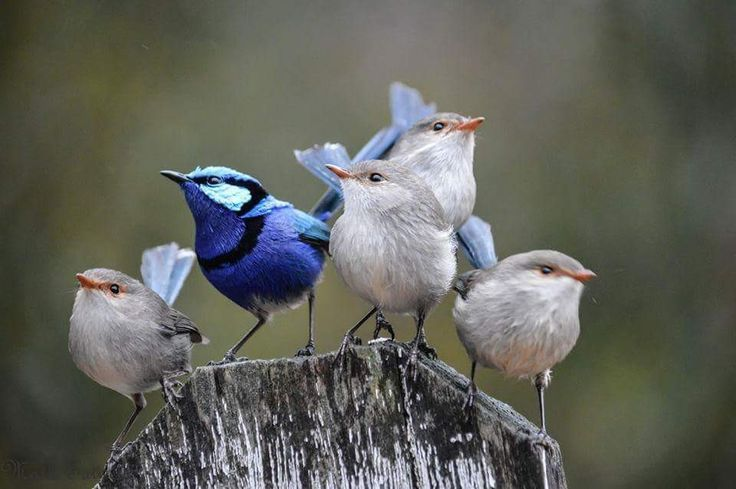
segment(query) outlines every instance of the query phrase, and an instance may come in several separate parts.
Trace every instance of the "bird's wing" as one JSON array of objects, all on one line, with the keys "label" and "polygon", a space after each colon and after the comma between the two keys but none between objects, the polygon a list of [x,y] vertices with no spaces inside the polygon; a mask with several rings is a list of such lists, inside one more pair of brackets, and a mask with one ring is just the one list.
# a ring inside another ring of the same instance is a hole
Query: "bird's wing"
[{"label": "bird's wing", "polygon": [[457,233],[459,243],[471,265],[477,269],[485,269],[491,267],[497,263],[497,258],[490,224],[473,214],[461,227]]},{"label": "bird's wing", "polygon": [[166,336],[170,337],[175,335],[184,334],[188,334],[193,343],[209,344],[209,339],[200,333],[196,325],[185,315],[176,309],[170,308],[167,315],[160,325],[162,328],[162,333]]},{"label": "bird's wing", "polygon": [[294,220],[295,226],[299,235],[299,239],[316,247],[327,251],[329,247],[330,229],[325,223],[306,213],[295,209],[294,216]]},{"label": "bird's wing", "polygon": [[179,248],[178,244],[173,242],[168,244],[159,246],[145,250],[142,257],[141,272],[144,284],[159,295],[170,305],[175,301],[191,269],[196,255],[190,248]]}]

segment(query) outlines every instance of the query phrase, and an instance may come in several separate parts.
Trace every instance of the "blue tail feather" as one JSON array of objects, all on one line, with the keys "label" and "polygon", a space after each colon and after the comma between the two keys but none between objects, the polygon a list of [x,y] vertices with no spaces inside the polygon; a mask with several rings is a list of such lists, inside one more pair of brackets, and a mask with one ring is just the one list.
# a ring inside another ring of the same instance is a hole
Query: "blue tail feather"
[{"label": "blue tail feather", "polygon": [[404,132],[414,125],[418,121],[435,113],[437,109],[434,103],[425,104],[420,92],[399,82],[393,82],[390,88],[390,102],[392,117],[392,126],[402,127]]},{"label": "blue tail feather", "polygon": [[294,150],[294,154],[297,160],[311,173],[323,182],[329,187],[339,192],[341,189],[339,178],[333,173],[327,169],[325,165],[330,164],[346,168],[350,166],[351,161],[346,149],[340,143],[326,143],[323,145],[317,145],[302,151]]},{"label": "blue tail feather", "polygon": [[172,243],[159,246],[145,250],[142,257],[141,272],[144,284],[162,297],[167,304],[172,305],[176,299],[192,267],[196,254],[189,248],[179,248],[178,244]]},{"label": "blue tail feather", "polygon": [[[358,152],[352,160],[354,162],[380,158],[390,149],[399,137],[420,120],[436,112],[436,107],[433,103],[425,104],[419,91],[398,82],[391,83],[389,96],[392,121],[391,125],[382,129],[372,137],[368,143]],[[316,145],[304,151],[294,151],[297,161],[328,185],[329,189],[320,199],[311,211],[314,216],[322,220],[328,220],[342,204],[342,197],[338,179],[330,172],[324,169],[324,164],[333,164],[346,167],[351,163],[347,151],[340,144],[328,143],[324,145]],[[319,164],[323,165],[319,170],[315,167]],[[339,155],[343,160],[338,160],[334,158]],[[331,157],[334,161],[325,161]]]},{"label": "blue tail feather", "polygon": [[473,214],[459,230],[457,233],[459,243],[469,261],[474,268],[479,269],[489,268],[497,263],[497,258],[490,224]]}]

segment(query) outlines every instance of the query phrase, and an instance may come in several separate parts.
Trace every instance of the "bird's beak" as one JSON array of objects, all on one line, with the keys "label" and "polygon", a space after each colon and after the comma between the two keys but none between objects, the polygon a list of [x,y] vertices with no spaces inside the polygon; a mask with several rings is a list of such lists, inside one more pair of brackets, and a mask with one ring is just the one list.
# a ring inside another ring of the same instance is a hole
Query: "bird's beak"
[{"label": "bird's beak", "polygon": [[339,177],[340,179],[353,178],[353,174],[346,170],[338,166],[327,164],[326,167],[329,170]]},{"label": "bird's beak", "polygon": [[190,181],[192,180],[186,175],[182,173],[175,171],[168,170],[160,171],[160,174],[179,184]]},{"label": "bird's beak", "polygon": [[83,274],[81,273],[77,273],[76,278],[79,282],[81,286],[81,287],[89,289],[96,288],[97,288],[98,284],[96,281],[87,277]]},{"label": "bird's beak", "polygon": [[586,269],[582,271],[570,274],[571,277],[578,281],[582,283],[588,282],[597,276],[593,271]]},{"label": "bird's beak", "polygon": [[468,120],[458,125],[455,129],[461,131],[473,132],[485,121],[485,117],[476,117]]}]

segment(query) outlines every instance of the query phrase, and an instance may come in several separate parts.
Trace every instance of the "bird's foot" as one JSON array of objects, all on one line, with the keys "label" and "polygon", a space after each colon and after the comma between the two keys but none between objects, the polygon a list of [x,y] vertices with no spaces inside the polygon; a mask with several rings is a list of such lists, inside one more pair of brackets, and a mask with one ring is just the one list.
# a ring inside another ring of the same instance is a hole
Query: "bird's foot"
[{"label": "bird's foot", "polygon": [[436,350],[427,343],[426,339],[422,338],[418,344],[418,350],[425,354],[429,358],[435,361],[438,357]]},{"label": "bird's foot", "polygon": [[119,459],[124,449],[128,445],[121,446],[117,444],[113,444],[111,448],[110,454],[108,459],[105,465],[103,476],[107,475],[108,478],[111,471]]},{"label": "bird's foot", "polygon": [[180,381],[172,379],[166,379],[163,381],[162,392],[164,401],[168,405],[173,409],[179,414],[182,414],[176,402],[176,399],[182,399],[184,396],[180,393],[180,389],[184,386]]},{"label": "bird's foot", "polygon": [[533,445],[540,446],[549,452],[552,452],[554,449],[554,441],[547,433],[547,432],[541,429],[537,430],[534,430],[527,427],[522,427],[518,430],[525,434],[531,443]]},{"label": "bird's foot", "polygon": [[349,351],[354,355],[352,348],[353,345],[359,345],[363,343],[360,338],[351,333],[347,333],[343,338],[341,345],[333,362],[333,366],[343,362],[345,358],[346,353]]},{"label": "bird's foot", "polygon": [[462,407],[462,411],[466,422],[470,422],[473,418],[475,414],[475,410],[474,407],[477,389],[472,381],[467,390],[466,396]]},{"label": "bird's foot", "polygon": [[315,348],[314,343],[310,341],[306,346],[300,349],[296,352],[296,356],[298,357],[302,357],[313,356],[315,352]]},{"label": "bird's foot", "polygon": [[409,354],[406,361],[403,374],[406,380],[416,381],[417,375],[417,369],[418,355],[419,351],[417,342],[413,342],[410,349]]},{"label": "bird's foot", "polygon": [[246,357],[236,357],[234,353],[230,351],[228,351],[221,361],[216,361],[218,362],[212,361],[208,362],[207,366],[220,366],[225,365],[237,362],[246,361],[249,359]]},{"label": "bird's foot", "polygon": [[395,333],[392,326],[390,322],[386,320],[382,314],[376,314],[376,324],[373,335],[373,340],[378,339],[380,334],[382,330],[388,331],[391,341],[395,340]]}]

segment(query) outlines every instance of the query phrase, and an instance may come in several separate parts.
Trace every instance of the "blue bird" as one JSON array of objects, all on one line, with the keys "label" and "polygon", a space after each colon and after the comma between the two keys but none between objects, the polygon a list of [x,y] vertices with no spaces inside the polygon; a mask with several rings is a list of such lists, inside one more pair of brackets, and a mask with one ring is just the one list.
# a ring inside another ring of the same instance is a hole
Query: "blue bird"
[{"label": "blue bird", "polygon": [[290,203],[276,199],[255,178],[226,167],[197,168],[187,175],[174,171],[161,171],[163,175],[180,185],[194,219],[196,228],[195,251],[201,270],[210,283],[225,296],[257,317],[257,323],[226,354],[222,363],[235,362],[236,354],[251,336],[276,313],[309,302],[309,339],[307,345],[298,351],[297,355],[306,356],[314,354],[314,289],[321,277],[330,235],[329,227],[322,221],[297,209]]}]

